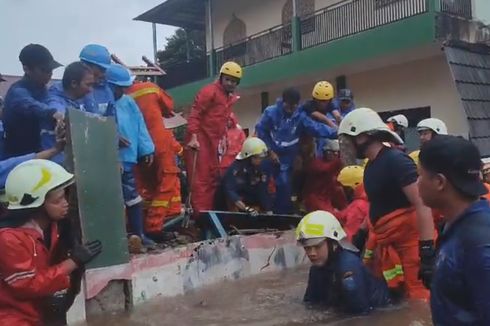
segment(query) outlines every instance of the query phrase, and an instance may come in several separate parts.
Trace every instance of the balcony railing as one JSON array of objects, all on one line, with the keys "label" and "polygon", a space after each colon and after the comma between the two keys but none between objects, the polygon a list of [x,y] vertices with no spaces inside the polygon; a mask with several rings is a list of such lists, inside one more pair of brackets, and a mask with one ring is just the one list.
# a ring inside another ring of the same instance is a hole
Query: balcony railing
[{"label": "balcony railing", "polygon": [[159,85],[165,89],[174,87],[195,81],[206,78],[209,74],[208,67],[208,60],[207,56],[202,58],[170,66],[164,67],[166,75],[159,78]]},{"label": "balcony railing", "polygon": [[469,19],[473,18],[472,17],[472,0],[440,0],[440,4],[441,12],[447,13],[453,15]]},{"label": "balcony railing", "polygon": [[302,20],[302,26],[309,26],[310,33],[302,33],[302,48],[306,48],[318,45],[387,24],[392,23],[413,16],[423,13],[427,11],[426,0],[364,0],[360,1],[352,0],[348,0],[336,4],[323,9],[308,17]]},{"label": "balcony railing", "polygon": [[292,53],[292,41],[291,24],[286,25],[280,25],[269,29],[260,33],[251,36],[243,40],[227,46],[216,49],[216,66],[219,67],[226,61],[232,60],[244,66],[250,65],[287,54]]}]

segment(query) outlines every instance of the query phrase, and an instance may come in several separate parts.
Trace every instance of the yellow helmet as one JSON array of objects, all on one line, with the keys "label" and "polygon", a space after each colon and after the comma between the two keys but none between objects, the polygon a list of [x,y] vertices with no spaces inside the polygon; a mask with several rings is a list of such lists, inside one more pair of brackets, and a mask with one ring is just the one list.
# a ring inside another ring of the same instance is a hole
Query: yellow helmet
[{"label": "yellow helmet", "polygon": [[327,239],[331,239],[337,241],[343,248],[355,251],[358,251],[357,248],[347,241],[347,236],[340,223],[334,215],[325,211],[314,211],[304,216],[296,228],[296,239],[302,246],[313,246],[318,244]]},{"label": "yellow helmet", "polygon": [[349,187],[354,189],[363,182],[364,171],[363,167],[356,165],[352,165],[354,166],[348,166],[342,169],[339,174],[337,178],[338,182],[342,184],[345,187]]},{"label": "yellow helmet", "polygon": [[68,186],[74,182],[74,175],[69,173],[61,166],[51,161],[47,160],[34,159],[22,163],[17,166],[8,174],[5,185],[5,197],[8,202],[8,210],[14,210],[41,207],[44,203],[47,193],[54,189]]},{"label": "yellow helmet", "polygon": [[241,160],[248,158],[252,156],[258,155],[261,157],[266,157],[268,154],[268,150],[266,144],[260,139],[256,137],[249,137],[251,138],[247,138],[243,144],[241,152],[237,155],[236,159]]},{"label": "yellow helmet", "polygon": [[334,95],[334,91],[333,87],[329,82],[325,81],[319,81],[314,87],[312,93],[313,98],[317,100],[329,100],[333,99]]},{"label": "yellow helmet", "polygon": [[242,69],[240,65],[232,61],[228,61],[230,62],[225,62],[222,66],[220,70],[220,74],[224,74],[233,77],[240,79],[242,78],[243,74],[243,73]]},{"label": "yellow helmet", "polygon": [[409,155],[416,164],[418,167],[419,163],[419,158],[420,150],[416,150],[416,151],[411,152]]},{"label": "yellow helmet", "polygon": [[369,159],[367,158],[363,160],[362,159],[361,167],[365,168],[369,162]]}]

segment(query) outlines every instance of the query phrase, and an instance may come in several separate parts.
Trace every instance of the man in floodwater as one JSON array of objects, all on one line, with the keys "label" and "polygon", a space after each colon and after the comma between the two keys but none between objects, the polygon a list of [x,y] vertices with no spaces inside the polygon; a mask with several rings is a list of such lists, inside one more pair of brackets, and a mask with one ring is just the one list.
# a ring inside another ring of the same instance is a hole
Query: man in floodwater
[{"label": "man in floodwater", "polygon": [[452,136],[439,136],[423,145],[420,154],[420,175],[418,185],[421,197],[426,205],[440,211],[444,217],[445,225],[438,239],[434,273],[431,280],[427,277],[425,285],[431,289],[431,303],[432,317],[434,325],[490,325],[490,207],[488,201],[480,197],[488,192],[480,178],[481,159],[477,147],[463,138]]},{"label": "man in floodwater", "polygon": [[308,257],[313,265],[310,269],[308,284],[304,298],[306,303],[325,305],[329,307],[336,307],[348,313],[357,314],[369,313],[373,308],[387,305],[391,302],[387,285],[382,279],[378,279],[369,273],[359,257],[357,248],[348,241],[347,237],[338,220],[330,213],[323,211],[316,211],[306,215],[300,222],[296,230],[296,238],[299,244],[303,246]]}]

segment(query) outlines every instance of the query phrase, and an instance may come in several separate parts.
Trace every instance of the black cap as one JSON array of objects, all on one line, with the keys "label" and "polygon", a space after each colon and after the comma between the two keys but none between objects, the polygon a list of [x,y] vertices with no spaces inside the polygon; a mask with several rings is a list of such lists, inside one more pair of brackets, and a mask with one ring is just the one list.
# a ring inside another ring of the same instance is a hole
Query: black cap
[{"label": "black cap", "polygon": [[353,95],[351,90],[349,89],[340,89],[338,95],[338,99],[341,100],[347,100],[351,101],[353,99]]},{"label": "black cap", "polygon": [[24,66],[31,67],[38,67],[53,70],[63,65],[55,61],[48,49],[41,45],[37,44],[29,44],[22,49],[19,56],[19,59]]},{"label": "black cap", "polygon": [[5,82],[6,81],[3,77],[1,73],[0,74],[0,82]]},{"label": "black cap", "polygon": [[480,197],[488,192],[480,177],[482,164],[479,150],[473,143],[461,137],[443,135],[439,135],[423,145],[419,155],[419,161],[423,168],[431,172],[443,174],[453,186],[463,194],[473,197]]}]

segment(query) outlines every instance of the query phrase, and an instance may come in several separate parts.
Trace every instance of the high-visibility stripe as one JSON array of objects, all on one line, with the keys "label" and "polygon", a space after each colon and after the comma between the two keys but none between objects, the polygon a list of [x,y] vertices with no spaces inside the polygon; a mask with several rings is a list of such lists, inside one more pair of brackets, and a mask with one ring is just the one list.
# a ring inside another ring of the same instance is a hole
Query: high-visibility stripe
[{"label": "high-visibility stripe", "polygon": [[364,254],[364,258],[367,259],[368,259],[372,258],[374,253],[373,252],[372,250],[366,249]]},{"label": "high-visibility stripe", "polygon": [[4,279],[5,282],[10,285],[20,280],[28,278],[32,278],[36,276],[35,270],[31,270],[33,271],[21,272],[15,273]]},{"label": "high-visibility stripe", "polygon": [[181,201],[181,197],[179,196],[175,196],[177,197],[173,197],[171,200],[171,202],[180,202]]},{"label": "high-visibility stripe", "polygon": [[160,89],[155,87],[147,87],[149,88],[144,88],[134,92],[130,94],[129,95],[135,99],[136,99],[142,96],[150,94],[155,94],[159,93]]},{"label": "high-visibility stripe", "polygon": [[153,207],[163,207],[167,208],[169,207],[169,203],[168,199],[167,201],[157,200],[155,200],[151,202],[150,206]]},{"label": "high-visibility stripe", "polygon": [[399,276],[403,276],[404,274],[403,270],[401,265],[397,264],[395,267],[389,270],[387,270],[383,271],[383,275],[386,281],[388,281],[388,282]]}]

